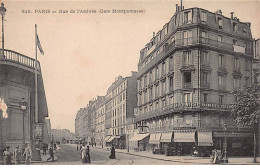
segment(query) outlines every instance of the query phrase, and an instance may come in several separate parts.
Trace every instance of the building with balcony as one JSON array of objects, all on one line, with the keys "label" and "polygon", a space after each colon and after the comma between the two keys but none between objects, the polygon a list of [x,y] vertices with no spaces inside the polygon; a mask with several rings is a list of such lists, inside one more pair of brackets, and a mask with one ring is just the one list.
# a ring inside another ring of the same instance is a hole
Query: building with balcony
[{"label": "building with balcony", "polygon": [[238,88],[251,85],[252,79],[253,45],[253,40],[250,28],[250,23],[242,22],[231,13],[230,17],[223,16],[221,10],[219,10],[213,13],[205,9],[195,8],[184,9],[184,7],[176,5],[176,11],[168,23],[166,23],[158,33],[153,33],[153,37],[140,52],[140,57],[138,65],[137,81],[138,85],[138,103],[135,115],[137,124],[141,133],[150,133],[149,145],[147,148],[153,149],[155,153],[162,153],[169,152],[175,155],[179,155],[192,154],[195,149],[202,155],[209,155],[213,148],[222,149],[224,137],[223,127],[227,123],[228,141],[228,155],[236,155],[239,150],[241,155],[251,155],[253,147],[253,136],[251,128],[241,128],[238,130],[230,113],[231,105],[233,101],[232,91]]},{"label": "building with balcony", "polygon": [[125,148],[126,146],[127,120],[129,118],[133,118],[134,110],[137,104],[137,85],[136,72],[132,72],[131,76],[123,78],[122,76],[119,76],[115,81],[109,88],[107,92],[106,99],[106,109],[105,114],[106,118],[105,119],[106,135],[105,139],[107,147],[108,146],[113,145],[117,148]]},{"label": "building with balcony", "polygon": [[105,96],[102,96],[102,99],[99,101],[101,101],[99,105],[97,106],[96,111],[96,131],[95,129],[96,133],[95,140],[97,145],[104,146],[105,132]]},{"label": "building with balcony", "polygon": [[[18,144],[20,148],[24,148],[26,144],[30,144],[34,153],[36,152],[36,148],[40,148],[43,142],[49,142],[49,135],[48,130],[50,130],[50,122],[45,120],[45,117],[48,117],[48,110],[43,81],[41,67],[39,62],[37,62],[38,67],[37,71],[38,93],[38,118],[36,118],[35,112],[35,67],[36,63],[34,59],[14,51],[5,49],[2,55],[2,49],[0,52],[1,53],[0,60],[0,96],[1,100],[0,105],[0,147],[10,146],[12,151]],[[26,103],[25,108],[22,108],[21,103],[22,101]],[[34,160],[40,158],[34,158],[35,154],[33,157]],[[39,121],[37,123],[36,119]]]}]

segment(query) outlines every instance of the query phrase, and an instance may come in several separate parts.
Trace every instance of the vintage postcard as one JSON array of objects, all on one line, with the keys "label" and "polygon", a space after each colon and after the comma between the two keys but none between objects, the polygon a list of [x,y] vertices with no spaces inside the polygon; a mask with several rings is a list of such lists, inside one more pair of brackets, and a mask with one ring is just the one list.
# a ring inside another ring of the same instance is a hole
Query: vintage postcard
[{"label": "vintage postcard", "polygon": [[67,1],[63,0],[51,1],[2,0],[0,6],[1,29],[0,58],[0,164],[9,165],[13,164],[22,165],[26,164],[39,165],[194,165],[198,164],[245,165],[259,165],[260,86],[260,5],[260,0],[140,0],[130,1],[116,0],[112,1],[102,0],[97,1],[85,0]]}]

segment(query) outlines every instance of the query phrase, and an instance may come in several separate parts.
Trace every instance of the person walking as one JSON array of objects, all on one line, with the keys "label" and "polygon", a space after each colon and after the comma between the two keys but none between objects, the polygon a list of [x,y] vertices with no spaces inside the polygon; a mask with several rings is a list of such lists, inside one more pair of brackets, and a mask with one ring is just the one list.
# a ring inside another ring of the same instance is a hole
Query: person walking
[{"label": "person walking", "polygon": [[8,146],[7,146],[5,151],[3,153],[4,161],[4,165],[11,165],[12,164],[11,159],[11,155],[12,155],[10,151],[9,152],[10,147]]},{"label": "person walking", "polygon": [[214,158],[213,161],[214,164],[218,164],[219,162],[219,156],[217,150],[218,149],[214,149],[214,151],[213,155],[214,153],[213,158]]},{"label": "person walking", "polygon": [[111,151],[111,153],[109,157],[111,159],[115,159],[116,158],[115,154],[115,150],[114,146],[112,146]]},{"label": "person walking", "polygon": [[20,165],[21,163],[22,152],[19,148],[19,146],[17,146],[14,151],[13,156],[14,160],[16,165]]},{"label": "person walking", "polygon": [[47,156],[46,155],[46,153],[48,146],[48,145],[44,143],[43,146],[43,155]]},{"label": "person walking", "polygon": [[88,145],[86,148],[84,143],[83,146],[81,150],[82,152],[82,162],[85,163],[90,163],[91,162],[90,159],[90,150]]},{"label": "person walking", "polygon": [[29,144],[27,144],[27,148],[26,146],[24,153],[23,152],[23,156],[25,156],[25,163],[26,165],[30,165],[32,155],[32,151]]},{"label": "person walking", "polygon": [[53,147],[51,145],[49,148],[49,153],[50,157],[46,160],[49,161],[51,158],[52,163],[54,160],[54,154]]}]

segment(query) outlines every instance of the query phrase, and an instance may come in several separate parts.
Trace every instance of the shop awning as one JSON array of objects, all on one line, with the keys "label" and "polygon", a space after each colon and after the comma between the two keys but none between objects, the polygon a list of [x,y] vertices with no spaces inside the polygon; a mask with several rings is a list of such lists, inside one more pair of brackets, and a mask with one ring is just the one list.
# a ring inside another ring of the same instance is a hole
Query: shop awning
[{"label": "shop awning", "polygon": [[106,142],[108,140],[112,137],[110,136],[106,136],[105,139]]},{"label": "shop awning", "polygon": [[166,133],[162,133],[161,139],[160,142],[172,142],[172,132],[168,132]]},{"label": "shop awning", "polygon": [[149,144],[159,144],[160,142],[161,137],[162,133],[154,133],[150,135]]},{"label": "shop awning", "polygon": [[137,134],[133,136],[133,137],[128,140],[132,141],[138,141],[142,140],[148,136],[149,136],[149,133],[145,133],[147,134]]},{"label": "shop awning", "polygon": [[114,138],[115,140],[115,136],[111,136],[106,142],[111,142]]},{"label": "shop awning", "polygon": [[224,133],[226,132],[214,132],[214,137],[227,137],[225,138],[234,137],[232,138],[237,137],[252,137],[253,135],[253,133],[240,133],[228,132]]},{"label": "shop awning", "polygon": [[212,132],[198,132],[198,146],[213,146]]},{"label": "shop awning", "polygon": [[195,142],[195,132],[174,132],[174,142]]}]

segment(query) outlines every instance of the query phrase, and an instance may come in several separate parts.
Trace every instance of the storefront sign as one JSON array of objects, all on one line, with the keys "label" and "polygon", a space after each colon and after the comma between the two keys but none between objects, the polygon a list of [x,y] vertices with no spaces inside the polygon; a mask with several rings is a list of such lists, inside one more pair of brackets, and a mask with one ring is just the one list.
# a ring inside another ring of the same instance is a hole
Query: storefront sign
[{"label": "storefront sign", "polygon": [[214,132],[214,137],[228,137],[226,138],[231,137],[252,137],[253,135],[253,133],[234,133],[226,132],[228,133],[220,132]]},{"label": "storefront sign", "polygon": [[35,123],[34,125],[33,140],[42,140],[42,123]]}]

